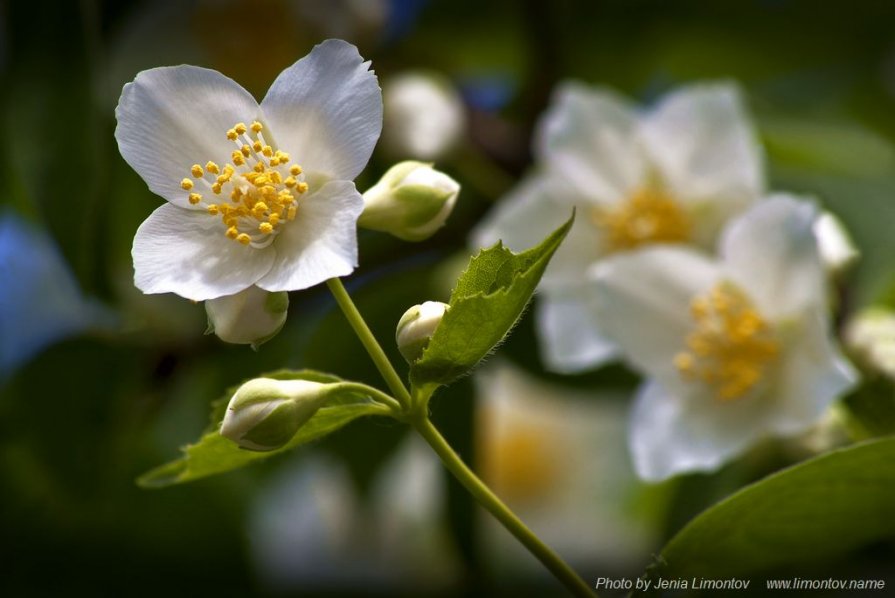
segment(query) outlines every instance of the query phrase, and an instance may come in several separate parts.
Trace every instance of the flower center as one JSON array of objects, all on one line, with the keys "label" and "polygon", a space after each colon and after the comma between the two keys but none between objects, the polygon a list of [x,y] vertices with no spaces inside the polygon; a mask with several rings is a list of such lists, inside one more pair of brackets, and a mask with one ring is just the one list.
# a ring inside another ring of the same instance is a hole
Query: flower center
[{"label": "flower center", "polygon": [[602,231],[605,250],[609,253],[633,249],[640,246],[653,243],[674,243],[688,241],[691,233],[691,224],[687,215],[675,200],[660,190],[649,187],[638,190],[618,206],[594,208],[591,214],[592,222]]},{"label": "flower center", "polygon": [[204,207],[209,215],[220,217],[225,229],[225,236],[241,244],[261,248],[270,244],[283,224],[294,219],[298,208],[298,197],[309,189],[303,179],[301,166],[291,162],[289,153],[274,149],[264,138],[262,124],[256,121],[247,127],[244,123],[238,123],[226,132],[227,139],[232,140],[237,148],[231,153],[231,162],[221,166],[210,160],[203,166],[195,163],[190,170],[191,178],[184,178],[180,185],[188,194],[190,204]]},{"label": "flower center", "polygon": [[686,348],[677,354],[674,360],[675,365],[684,379],[703,382],[711,387],[719,400],[728,401],[741,398],[759,383],[779,352],[779,345],[773,330],[761,316],[743,291],[730,282],[721,282],[704,295],[697,296],[691,303],[691,314],[695,323],[694,331],[686,338]]}]

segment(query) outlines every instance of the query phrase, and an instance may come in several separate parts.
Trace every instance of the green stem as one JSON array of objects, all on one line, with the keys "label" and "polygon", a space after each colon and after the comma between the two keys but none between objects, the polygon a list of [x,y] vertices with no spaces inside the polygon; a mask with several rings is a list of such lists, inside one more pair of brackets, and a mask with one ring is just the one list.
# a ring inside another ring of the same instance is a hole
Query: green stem
[{"label": "green stem", "polygon": [[542,541],[469,469],[426,416],[413,421],[413,425],[438,455],[445,467],[449,470],[483,507],[487,510],[521,543],[575,596],[594,598],[595,594],[587,584],[562,560],[560,556]]},{"label": "green stem", "polygon": [[411,405],[411,397],[398,374],[387,357],[354,304],[339,278],[333,278],[326,281],[327,285],[346,318],[373,361],[394,396],[404,407],[409,409]]},{"label": "green stem", "polygon": [[[555,552],[538,538],[462,461],[431,422],[426,412],[411,414],[411,423],[417,431],[429,444],[439,457],[444,465],[486,510],[487,510],[543,564],[574,596],[595,598],[596,594],[589,587]],[[411,395],[365,322],[339,279],[327,279],[327,284],[338,304],[394,395],[407,411],[413,408]],[[380,400],[385,395],[379,393]]]},{"label": "green stem", "polygon": [[362,393],[368,394],[377,402],[387,407],[397,416],[401,416],[403,412],[401,404],[392,397],[375,388],[362,383],[348,382],[339,383],[340,388],[351,390],[356,390]]}]

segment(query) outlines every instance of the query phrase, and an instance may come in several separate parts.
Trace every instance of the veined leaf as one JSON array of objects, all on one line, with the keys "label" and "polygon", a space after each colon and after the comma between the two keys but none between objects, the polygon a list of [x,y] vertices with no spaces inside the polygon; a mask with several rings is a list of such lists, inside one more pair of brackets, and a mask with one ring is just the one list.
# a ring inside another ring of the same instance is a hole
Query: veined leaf
[{"label": "veined leaf", "polygon": [[743,489],[699,515],[680,531],[661,551],[661,563],[651,573],[666,577],[711,576],[716,577],[741,576],[834,555],[883,538],[895,538],[895,436],[863,443],[832,452],[779,472]]},{"label": "veined leaf", "polygon": [[[141,487],[163,487],[233,470],[257,461],[285,452],[334,432],[358,417],[384,413],[383,407],[361,392],[351,389],[329,398],[326,405],[320,408],[310,420],[302,426],[296,434],[285,446],[272,451],[258,452],[241,449],[235,443],[220,435],[219,428],[230,399],[239,386],[234,386],[220,399],[213,403],[212,420],[210,426],[197,442],[183,447],[183,456],[148,472],[136,480]],[[281,370],[261,376],[283,380],[301,379],[324,383],[333,383],[342,381],[338,377],[309,370],[294,371]]]},{"label": "veined leaf", "polygon": [[427,395],[438,386],[447,384],[471,370],[505,337],[523,312],[553,255],[568,232],[574,220],[574,213],[568,221],[537,245],[517,255],[499,243],[472,258],[466,270],[460,277],[450,299],[450,307],[432,337],[422,356],[411,366],[410,379],[415,389],[420,389]]}]

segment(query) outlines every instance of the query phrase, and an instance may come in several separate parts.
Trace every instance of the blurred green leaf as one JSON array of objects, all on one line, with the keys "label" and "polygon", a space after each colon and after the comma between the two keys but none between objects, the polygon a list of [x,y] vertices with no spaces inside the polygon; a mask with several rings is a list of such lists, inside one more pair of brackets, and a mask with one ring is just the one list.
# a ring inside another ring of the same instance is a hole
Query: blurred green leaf
[{"label": "blurred green leaf", "polygon": [[852,426],[850,432],[859,438],[865,438],[887,436],[895,433],[895,387],[892,380],[882,374],[874,377],[865,376],[863,384],[844,399],[843,404],[849,413],[849,422]]},{"label": "blurred green leaf", "polygon": [[550,260],[570,229],[574,220],[574,212],[569,220],[537,246],[516,255],[499,243],[472,258],[466,270],[460,277],[450,299],[450,306],[420,359],[411,366],[410,378],[414,387],[429,395],[436,386],[447,384],[471,370],[505,337],[521,315],[534,292]]},{"label": "blurred green leaf", "polygon": [[895,146],[885,138],[872,130],[855,123],[836,121],[809,120],[790,118],[769,118],[762,120],[761,129],[763,143],[770,157],[779,164],[787,167],[822,171],[829,175],[866,176],[889,176],[895,169]]},{"label": "blurred green leaf", "polygon": [[[331,398],[298,432],[284,447],[272,451],[258,452],[241,449],[236,444],[220,435],[218,430],[229,401],[239,386],[234,386],[227,390],[224,396],[213,403],[212,420],[209,427],[197,443],[184,447],[182,457],[149,471],[137,480],[140,486],[148,488],[163,487],[233,470],[263,459],[285,452],[334,432],[355,419],[364,416],[383,413],[382,407],[365,394],[352,390]],[[263,377],[285,380],[301,379],[324,383],[341,382],[338,377],[310,370],[293,371],[280,370],[272,373],[263,374]]]},{"label": "blurred green leaf", "polygon": [[649,574],[663,577],[711,574],[716,577],[740,576],[787,565],[807,562],[841,553],[879,539],[895,535],[895,466],[895,438],[889,437],[835,451],[782,471],[745,488],[701,514],[680,531],[662,550],[660,562]]}]

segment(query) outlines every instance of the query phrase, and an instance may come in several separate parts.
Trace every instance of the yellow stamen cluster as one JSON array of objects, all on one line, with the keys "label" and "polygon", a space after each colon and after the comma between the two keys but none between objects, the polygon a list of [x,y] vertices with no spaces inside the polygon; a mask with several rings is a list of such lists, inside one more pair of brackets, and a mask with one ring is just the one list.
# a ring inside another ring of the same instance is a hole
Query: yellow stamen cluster
[{"label": "yellow stamen cluster", "polygon": [[719,400],[728,401],[743,397],[760,382],[779,353],[779,346],[773,330],[757,311],[747,296],[735,285],[729,282],[722,282],[703,295],[696,297],[691,304],[691,314],[695,324],[694,331],[686,338],[686,348],[675,356],[675,366],[685,379],[702,382],[710,386]]},{"label": "yellow stamen cluster", "polygon": [[[256,121],[249,125],[238,123],[226,132],[227,139],[235,143],[237,149],[231,153],[231,163],[218,164],[212,161],[191,166],[190,173],[195,181],[185,177],[180,184],[183,190],[189,191],[188,200],[191,205],[202,205],[209,215],[220,217],[225,227],[225,236],[241,244],[262,247],[270,243],[281,225],[296,218],[299,196],[308,190],[308,184],[299,179],[303,169],[297,164],[290,163],[290,154],[276,150],[264,139],[262,123]],[[208,192],[213,196],[221,196],[219,200],[211,196],[207,202]],[[205,196],[199,192],[200,188],[206,192]]]},{"label": "yellow stamen cluster", "polygon": [[689,241],[691,234],[691,223],[688,216],[675,200],[660,190],[649,187],[639,190],[618,206],[594,208],[591,214],[592,221],[603,234],[604,249],[608,252],[628,250],[651,243],[673,243]]}]

